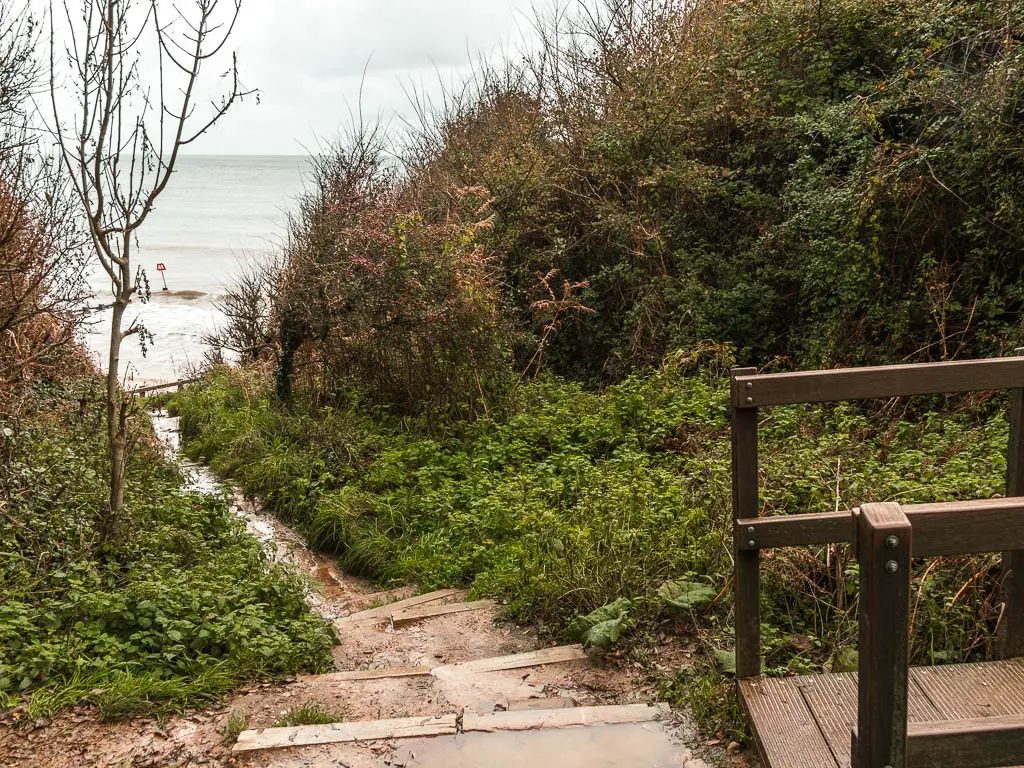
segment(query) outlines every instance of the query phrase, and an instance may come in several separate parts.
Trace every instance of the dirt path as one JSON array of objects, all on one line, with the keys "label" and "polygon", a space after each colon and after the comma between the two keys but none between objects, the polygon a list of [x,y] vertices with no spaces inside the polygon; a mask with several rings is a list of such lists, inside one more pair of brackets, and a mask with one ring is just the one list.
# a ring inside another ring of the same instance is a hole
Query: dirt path
[{"label": "dirt path", "polygon": [[[181,715],[161,724],[149,717],[104,724],[87,707],[66,712],[51,723],[0,733],[0,764],[13,767],[68,768],[82,766],[346,766],[350,768],[377,766],[546,766],[704,766],[684,744],[694,740],[692,726],[676,712],[668,722],[509,733],[475,733],[446,737],[319,745],[233,755],[222,734],[230,718],[246,720],[250,729],[269,728],[287,711],[314,702],[340,722],[499,711],[509,708],[545,708],[654,701],[640,679],[597,656],[585,660],[483,674],[464,674],[447,670],[413,677],[339,681],[328,676],[307,676],[285,683],[252,685],[239,690],[224,706]],[[540,649],[544,646],[534,631],[498,622],[494,606],[398,625],[338,621],[355,612],[411,596],[412,588],[377,594],[370,584],[339,572],[331,561],[310,551],[300,535],[261,511],[256,503],[236,494],[233,507],[254,534],[266,542],[277,560],[291,563],[314,578],[317,588],[306,597],[313,609],[335,624],[341,642],[333,651],[336,670],[364,670],[403,667],[434,667]],[[172,451],[177,451],[176,420],[160,415],[153,423]],[[195,487],[213,492],[221,486],[206,468],[189,465]],[[466,596],[458,592],[432,605],[461,602]],[[534,699],[559,699],[535,704]]]}]

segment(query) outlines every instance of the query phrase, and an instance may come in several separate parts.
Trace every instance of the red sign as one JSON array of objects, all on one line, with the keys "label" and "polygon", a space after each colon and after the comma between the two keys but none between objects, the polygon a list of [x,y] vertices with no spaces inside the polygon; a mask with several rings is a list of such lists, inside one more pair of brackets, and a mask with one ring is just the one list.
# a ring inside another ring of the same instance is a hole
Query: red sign
[{"label": "red sign", "polygon": [[155,266],[157,270],[162,272],[166,270],[166,268],[164,264],[163,263],[159,263]]}]

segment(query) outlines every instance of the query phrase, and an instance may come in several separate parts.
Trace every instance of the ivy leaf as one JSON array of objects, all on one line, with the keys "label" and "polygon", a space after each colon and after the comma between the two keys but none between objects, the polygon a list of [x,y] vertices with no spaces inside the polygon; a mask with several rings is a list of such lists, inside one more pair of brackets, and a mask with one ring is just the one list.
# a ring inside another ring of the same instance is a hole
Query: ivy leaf
[{"label": "ivy leaf", "polygon": [[597,624],[587,631],[582,640],[585,648],[598,647],[605,649],[610,647],[617,642],[627,615],[624,612],[619,618],[601,622]]}]

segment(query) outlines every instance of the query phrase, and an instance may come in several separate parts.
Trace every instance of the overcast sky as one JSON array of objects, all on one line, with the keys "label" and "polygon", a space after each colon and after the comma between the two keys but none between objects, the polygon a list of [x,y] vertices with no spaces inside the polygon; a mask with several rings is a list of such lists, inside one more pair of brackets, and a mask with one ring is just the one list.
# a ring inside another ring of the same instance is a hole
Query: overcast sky
[{"label": "overcast sky", "polygon": [[208,135],[203,137],[191,151],[206,154],[298,154],[317,146],[318,140],[334,138],[358,105],[363,70],[368,66],[362,100],[364,114],[408,112],[407,90],[412,84],[437,93],[439,76],[447,81],[464,76],[473,57],[521,49],[529,35],[531,12],[530,0],[245,0],[232,45],[238,52],[243,84],[260,89],[260,104],[252,100],[237,107]]}]

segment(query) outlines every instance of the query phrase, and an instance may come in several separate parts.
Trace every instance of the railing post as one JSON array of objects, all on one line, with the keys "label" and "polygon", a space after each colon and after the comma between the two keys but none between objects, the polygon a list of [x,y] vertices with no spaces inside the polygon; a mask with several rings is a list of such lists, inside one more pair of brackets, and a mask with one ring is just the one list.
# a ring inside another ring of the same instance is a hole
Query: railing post
[{"label": "railing post", "polygon": [[[1024,655],[1024,578],[1017,575],[1024,573],[1024,551],[1010,551],[1002,554],[1002,595],[1004,604],[998,646],[1001,658],[1010,658]],[[1007,456],[1006,496],[1016,496],[1024,493],[1024,387],[1010,390],[1009,417],[1009,435]],[[1024,348],[1018,348],[1015,353],[1019,357],[1024,356]]]},{"label": "railing post", "polygon": [[853,768],[908,768],[907,738],[910,572],[912,544],[912,529],[902,507],[895,503],[862,504],[856,523],[857,556],[860,567],[858,726],[853,735]]},{"label": "railing post", "polygon": [[759,512],[758,489],[758,408],[747,405],[746,395],[737,388],[736,376],[757,374],[757,368],[734,368],[731,372],[732,427],[731,434],[732,456],[732,507],[734,520],[734,550],[735,564],[734,581],[736,637],[736,673],[738,678],[758,676],[761,672],[760,651],[760,551],[741,548],[742,537],[748,534],[735,521],[745,518],[756,518]]}]

